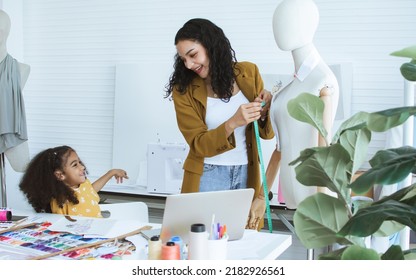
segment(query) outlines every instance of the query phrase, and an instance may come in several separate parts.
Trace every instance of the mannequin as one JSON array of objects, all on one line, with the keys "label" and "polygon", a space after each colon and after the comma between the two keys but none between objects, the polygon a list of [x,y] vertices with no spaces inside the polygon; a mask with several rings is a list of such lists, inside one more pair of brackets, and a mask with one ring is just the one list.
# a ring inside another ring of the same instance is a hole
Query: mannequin
[{"label": "mannequin", "polygon": [[[10,164],[13,169],[18,172],[23,172],[26,166],[30,159],[29,148],[28,148],[26,128],[25,126],[23,134],[14,140],[14,144],[9,144],[5,145],[5,150],[2,150],[9,161]],[[10,30],[11,22],[9,16],[2,10],[0,10],[0,63],[5,62],[6,58],[13,59],[10,55],[8,55],[6,43]],[[17,85],[20,82],[20,90],[22,90],[28,78],[30,71],[30,66],[19,62],[17,62],[18,67],[20,74],[20,81],[17,81]],[[23,108],[23,112],[22,117],[24,117],[24,109],[23,100],[20,95],[20,101]],[[26,124],[24,122],[24,127]]]},{"label": "mannequin", "polygon": [[[274,95],[270,111],[272,121],[277,132],[277,147],[272,158],[280,159],[280,179],[283,196],[288,209],[296,209],[299,203],[308,196],[318,192],[317,188],[304,186],[297,181],[294,167],[288,164],[298,157],[301,151],[307,148],[325,145],[325,139],[320,139],[316,130],[310,125],[297,121],[288,114],[287,103],[301,93],[306,92],[319,96],[325,102],[324,125],[328,133],[328,141],[332,137],[331,129],[338,104],[339,89],[336,77],[325,62],[323,61],[313,43],[313,38],[319,23],[319,14],[316,4],[311,0],[283,0],[275,10],[273,18],[273,30],[276,43],[279,48],[284,51],[291,51],[295,68],[294,80]],[[279,162],[271,160],[268,168],[278,168]],[[273,177],[266,180],[273,181]]]}]

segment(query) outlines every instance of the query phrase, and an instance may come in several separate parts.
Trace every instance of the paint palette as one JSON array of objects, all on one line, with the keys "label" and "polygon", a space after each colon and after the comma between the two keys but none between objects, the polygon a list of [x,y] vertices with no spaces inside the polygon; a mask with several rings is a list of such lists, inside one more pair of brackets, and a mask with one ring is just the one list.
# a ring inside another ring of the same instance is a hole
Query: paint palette
[{"label": "paint palette", "polygon": [[6,247],[19,249],[18,251],[26,253],[28,259],[35,256],[63,251],[73,249],[69,252],[64,253],[58,258],[71,259],[115,259],[115,257],[132,253],[134,246],[128,241],[119,241],[115,244],[111,242],[103,244],[96,248],[83,248],[78,250],[75,248],[95,243],[99,241],[105,240],[105,238],[87,238],[82,235],[62,232],[52,231],[47,228],[52,224],[48,222],[44,222],[32,226],[13,231],[7,232],[0,234],[0,245]]}]

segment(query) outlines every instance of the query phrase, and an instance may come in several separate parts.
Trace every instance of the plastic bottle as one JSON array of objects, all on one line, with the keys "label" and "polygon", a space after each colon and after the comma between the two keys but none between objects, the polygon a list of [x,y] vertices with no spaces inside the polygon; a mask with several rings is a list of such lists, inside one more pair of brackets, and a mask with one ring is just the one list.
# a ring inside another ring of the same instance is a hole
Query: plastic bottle
[{"label": "plastic bottle", "polygon": [[161,259],[162,249],[162,241],[159,236],[155,235],[150,238],[148,242],[148,259],[151,260],[159,260]]},{"label": "plastic bottle", "polygon": [[189,260],[206,260],[208,255],[207,251],[208,237],[208,232],[206,232],[206,229],[204,224],[193,224],[192,226],[191,224],[191,229],[189,234],[188,257]]}]

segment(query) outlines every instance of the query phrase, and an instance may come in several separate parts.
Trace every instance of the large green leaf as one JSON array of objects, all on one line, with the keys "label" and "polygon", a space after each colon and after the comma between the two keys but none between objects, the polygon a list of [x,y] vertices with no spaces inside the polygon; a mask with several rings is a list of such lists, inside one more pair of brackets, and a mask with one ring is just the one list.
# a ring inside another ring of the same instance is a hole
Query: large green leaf
[{"label": "large green leaf", "polygon": [[292,166],[302,162],[305,161],[312,156],[318,151],[322,149],[326,149],[328,147],[316,147],[312,148],[308,148],[302,151],[301,150],[300,156],[288,164]]},{"label": "large green leaf", "polygon": [[411,116],[416,114],[416,106],[411,106],[409,107],[402,107],[390,109],[372,113],[369,114],[367,122],[367,127],[372,131],[379,132],[383,132],[389,129],[402,124]]},{"label": "large green leaf", "polygon": [[338,232],[348,220],[347,211],[344,204],[338,199],[322,193],[318,193],[304,199],[298,206],[295,212],[293,220],[296,233],[303,245],[307,248],[321,248],[335,243],[344,244],[352,244],[352,242],[346,238],[337,235]]},{"label": "large green leaf", "polygon": [[412,82],[416,81],[416,60],[412,60],[411,62],[407,62],[402,64],[400,68],[400,72],[405,79]]},{"label": "large green leaf", "polygon": [[[402,155],[406,155],[410,156],[413,155],[411,154],[416,155],[416,150],[414,147],[408,146],[404,146],[402,147],[383,150],[378,151],[369,162],[372,167],[374,167],[380,165],[385,162],[396,158]],[[412,173],[416,173],[416,168],[412,169]]]},{"label": "large green leaf", "polygon": [[332,251],[330,251],[326,253],[324,253],[318,256],[318,260],[341,260],[342,253],[349,247],[342,247],[342,248]]},{"label": "large green leaf", "polygon": [[378,230],[372,234],[372,236],[379,237],[385,237],[390,236],[396,233],[405,228],[405,226],[397,222],[393,221],[384,221]]},{"label": "large green leaf", "polygon": [[358,112],[348,119],[344,121],[338,129],[334,136],[332,140],[332,143],[337,143],[341,135],[347,131],[361,129],[367,125],[367,121],[369,113],[365,112]]},{"label": "large green leaf", "polygon": [[368,207],[360,209],[345,225],[338,233],[342,236],[352,235],[354,236],[365,237],[372,234],[378,230],[384,221],[391,220],[396,221],[411,228],[411,229],[416,230],[416,207],[411,206],[393,200],[389,200],[381,204],[374,204]]},{"label": "large green leaf", "polygon": [[390,55],[400,57],[406,57],[414,59],[416,59],[416,45],[412,46],[410,46],[405,48],[391,53]]},{"label": "large green leaf", "polygon": [[[413,259],[412,251],[407,251],[403,252],[400,246],[396,245],[392,245],[385,253],[380,256],[376,251],[372,249],[368,249],[361,246],[355,245],[351,245],[337,250],[322,254],[318,258],[318,260],[396,260]],[[404,257],[407,256],[407,258]]]},{"label": "large green leaf", "polygon": [[376,251],[372,249],[368,249],[357,245],[353,245],[348,247],[348,248],[344,250],[341,256],[341,260],[380,260],[380,256],[379,255]]},{"label": "large green leaf", "polygon": [[383,204],[385,202],[391,200],[399,201],[406,204],[410,206],[416,207],[416,183],[406,187],[405,187],[388,196],[384,197],[381,199],[373,203],[373,205],[379,204]]},{"label": "large green leaf", "polygon": [[382,260],[404,260],[404,255],[402,250],[400,246],[396,245],[392,245],[381,257]]},{"label": "large green leaf", "polygon": [[314,150],[314,153],[310,153],[310,157],[305,157],[303,162],[302,162],[295,168],[296,178],[300,183],[306,186],[326,186],[332,191],[342,196],[347,201],[347,192],[346,185],[349,181],[351,175],[346,171],[350,170],[351,164],[350,157],[347,151],[339,144],[335,144],[328,147],[324,147]]},{"label": "large green leaf", "polygon": [[[386,196],[379,200],[373,203],[372,205],[383,205],[386,201],[395,200],[408,205],[412,207],[416,207],[416,184],[411,185],[411,186],[403,188],[388,196]],[[389,236],[401,230],[405,227],[404,225],[395,221],[388,220],[383,222],[379,229],[372,235],[375,236],[380,236],[384,237]]]},{"label": "large green leaf", "polygon": [[414,249],[406,250],[404,252],[403,251],[405,260],[416,260],[416,248],[412,248]]},{"label": "large green leaf", "polygon": [[355,174],[356,172],[362,165],[367,158],[367,154],[368,146],[371,140],[371,133],[365,126],[360,129],[356,130],[348,130],[341,134],[339,139],[339,143],[347,150],[350,155],[352,162],[352,170],[348,170],[351,174]]},{"label": "large green leaf", "polygon": [[327,135],[327,132],[323,124],[323,119],[324,103],[319,97],[309,93],[301,93],[295,98],[289,101],[287,105],[288,112],[290,116],[299,121],[307,123],[311,125],[316,128],[321,135],[326,139]]},{"label": "large green leaf", "polygon": [[[360,194],[365,193],[372,188],[375,184],[379,184],[384,185],[393,184],[401,181],[407,177],[412,171],[416,163],[416,154],[410,153],[412,154],[401,154],[391,158],[390,160],[386,160],[373,167],[365,172],[360,176],[352,183],[347,187],[352,189],[354,193]],[[392,156],[391,152],[389,155]]]}]

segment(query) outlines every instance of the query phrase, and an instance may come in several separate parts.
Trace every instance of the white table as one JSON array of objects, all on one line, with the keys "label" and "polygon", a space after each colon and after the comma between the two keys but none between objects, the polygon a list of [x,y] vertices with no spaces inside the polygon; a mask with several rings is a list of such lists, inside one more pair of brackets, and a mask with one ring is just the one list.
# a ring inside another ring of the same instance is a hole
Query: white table
[{"label": "white table", "polygon": [[[229,241],[227,259],[233,260],[254,259],[261,259],[272,260],[278,258],[292,243],[292,235],[279,234],[264,232],[260,232],[253,230],[246,230],[243,236],[240,240]],[[131,220],[111,220],[114,224],[109,232],[104,236],[109,238],[118,236],[135,230],[146,225],[150,225],[153,228],[160,228],[160,224],[147,223],[143,223],[139,221]],[[135,254],[127,257],[126,259],[146,259],[146,250],[147,240],[140,234],[126,238],[135,244],[136,248]],[[62,215],[52,214],[37,214],[15,211],[14,210],[15,215],[30,215],[26,223],[34,221],[37,222],[48,221],[52,223],[52,224],[62,217]],[[0,251],[10,251],[12,254],[14,250],[9,246],[5,246],[0,243]],[[24,248],[16,248],[15,253],[24,253]],[[101,221],[108,220],[106,219],[96,219]]]}]

